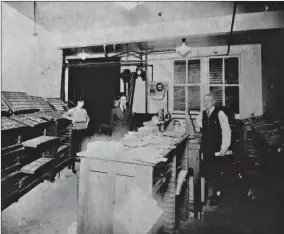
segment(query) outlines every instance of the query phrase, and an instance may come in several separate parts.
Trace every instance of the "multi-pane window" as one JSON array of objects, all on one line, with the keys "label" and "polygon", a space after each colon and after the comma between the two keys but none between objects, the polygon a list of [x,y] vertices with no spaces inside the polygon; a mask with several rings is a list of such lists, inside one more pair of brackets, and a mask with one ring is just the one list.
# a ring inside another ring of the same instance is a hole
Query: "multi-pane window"
[{"label": "multi-pane window", "polygon": [[186,108],[199,111],[201,104],[200,98],[201,92],[201,75],[200,70],[201,66],[200,60],[179,60],[174,62],[174,111],[185,111]]},{"label": "multi-pane window", "polygon": [[203,71],[201,76],[201,63],[202,59],[186,60],[180,60],[174,61],[174,111],[183,111],[188,108],[194,111],[200,111],[202,108],[202,102],[201,102],[203,95],[210,92],[215,94],[217,101],[220,105],[229,107],[235,114],[239,114],[239,57],[220,57],[216,58],[203,59],[208,62],[203,63]]},{"label": "multi-pane window", "polygon": [[238,57],[230,57],[226,58],[209,58],[209,89],[210,93],[214,93],[218,103],[223,106],[229,107],[234,114],[239,114],[239,62]]}]

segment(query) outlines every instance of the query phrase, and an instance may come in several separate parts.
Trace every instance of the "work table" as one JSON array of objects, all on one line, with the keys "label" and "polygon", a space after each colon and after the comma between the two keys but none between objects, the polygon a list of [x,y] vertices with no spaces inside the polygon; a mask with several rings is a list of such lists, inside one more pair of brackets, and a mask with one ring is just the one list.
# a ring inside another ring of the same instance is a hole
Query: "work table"
[{"label": "work table", "polygon": [[174,132],[170,131],[169,132],[161,133],[145,136],[134,134],[126,137],[119,142],[112,141],[106,142],[93,142],[88,144],[87,150],[76,154],[82,158],[97,159],[131,163],[138,164],[146,164],[155,165],[160,162],[164,162],[167,161],[167,158],[171,151],[189,137],[189,134],[183,133],[178,133],[174,135]]},{"label": "work table", "polygon": [[185,131],[177,132],[169,129],[164,132],[160,132],[155,126],[147,126],[140,128],[138,132],[131,132],[124,137],[120,142],[93,142],[88,144],[86,151],[76,153],[81,158],[79,196],[79,207],[78,226],[77,233],[91,234],[100,233],[121,233],[125,234],[140,233],[174,233],[179,225],[179,220],[186,219],[188,212],[189,186],[187,182],[188,166],[188,161],[187,152],[189,136]]}]

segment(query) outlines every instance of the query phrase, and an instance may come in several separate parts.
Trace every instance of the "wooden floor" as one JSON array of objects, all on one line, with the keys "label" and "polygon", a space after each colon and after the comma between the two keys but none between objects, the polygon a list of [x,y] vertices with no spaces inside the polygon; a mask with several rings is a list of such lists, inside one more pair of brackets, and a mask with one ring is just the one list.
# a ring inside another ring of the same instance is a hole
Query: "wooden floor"
[{"label": "wooden floor", "polygon": [[[268,234],[284,234],[284,185],[283,180],[279,176],[267,178],[258,174],[254,179],[253,184],[253,188],[256,194],[256,200],[245,199],[239,196],[241,190],[237,184],[228,189],[224,201],[217,209],[206,212],[203,221],[190,219],[192,220],[183,226],[183,233],[200,234],[214,233],[219,234]],[[63,234],[68,234],[68,229],[76,220],[76,176],[69,170],[65,169],[61,174],[61,177],[53,183],[46,182],[41,184],[17,202],[2,212],[2,234],[24,234],[28,233],[35,234],[50,234],[54,233]]]},{"label": "wooden floor", "polygon": [[76,176],[69,170],[65,169],[61,173],[60,178],[53,183],[47,182],[42,183],[20,199],[18,203],[15,203],[2,212],[2,233],[5,234],[51,234],[55,233],[62,234],[68,234],[68,228],[76,219]]},{"label": "wooden floor", "polygon": [[[218,234],[284,234],[284,173],[276,175],[266,176],[260,172],[252,176],[252,188],[256,195],[254,200],[244,196],[239,196],[245,191],[237,176],[229,181],[226,188],[225,198],[221,205],[216,209],[205,212],[204,220],[197,220],[191,219],[188,223],[184,224],[180,233],[201,234],[208,234],[206,233]],[[68,229],[76,220],[77,205],[76,204],[76,177],[69,169],[64,169],[61,173],[60,178],[53,183],[47,182],[42,183],[19,200],[19,202],[12,205],[2,212],[2,234],[52,234],[54,233],[63,234],[68,234]]]}]

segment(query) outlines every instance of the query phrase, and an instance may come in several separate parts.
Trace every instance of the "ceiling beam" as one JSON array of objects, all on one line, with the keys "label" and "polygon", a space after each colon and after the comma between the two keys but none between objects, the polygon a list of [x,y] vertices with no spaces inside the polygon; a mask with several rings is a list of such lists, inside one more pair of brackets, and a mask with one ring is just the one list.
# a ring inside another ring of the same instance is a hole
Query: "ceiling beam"
[{"label": "ceiling beam", "polygon": [[[66,34],[55,35],[53,38],[55,44],[61,49],[66,48],[88,46],[95,46],[105,44],[137,42],[141,42],[159,40],[170,38],[174,36],[181,37],[199,36],[222,35],[229,33],[232,20],[232,16],[223,16],[221,17],[210,17],[188,21],[139,26],[133,27],[127,27],[92,31],[74,32]],[[277,12],[267,12],[243,14],[236,15],[234,25],[234,32],[243,31],[282,28],[284,27],[284,11]]]}]

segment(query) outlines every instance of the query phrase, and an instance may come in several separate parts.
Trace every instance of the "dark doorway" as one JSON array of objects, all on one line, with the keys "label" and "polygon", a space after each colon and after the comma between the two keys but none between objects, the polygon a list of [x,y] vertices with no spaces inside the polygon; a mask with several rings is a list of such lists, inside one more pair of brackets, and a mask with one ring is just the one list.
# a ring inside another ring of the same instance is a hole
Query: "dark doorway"
[{"label": "dark doorway", "polygon": [[[109,124],[110,113],[113,103],[113,96],[119,95],[120,89],[120,64],[111,65],[101,64],[105,61],[101,59],[91,59],[93,60],[77,61],[77,64],[73,59],[74,67],[69,67],[69,81],[68,100],[75,102],[81,97],[85,100],[85,107],[90,117],[91,121],[89,126],[97,126],[101,124]],[[101,65],[90,65],[90,61],[92,63],[100,63]],[[118,62],[121,60],[113,60],[110,62]]]}]

